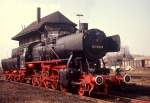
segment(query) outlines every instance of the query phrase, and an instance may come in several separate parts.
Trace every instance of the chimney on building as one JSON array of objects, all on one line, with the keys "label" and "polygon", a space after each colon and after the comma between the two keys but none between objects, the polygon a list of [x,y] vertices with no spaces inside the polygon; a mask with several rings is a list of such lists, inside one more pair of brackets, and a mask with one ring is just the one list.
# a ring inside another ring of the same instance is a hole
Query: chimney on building
[{"label": "chimney on building", "polygon": [[80,23],[79,26],[79,30],[80,32],[84,32],[88,30],[88,23]]},{"label": "chimney on building", "polygon": [[39,6],[37,9],[37,23],[40,23],[41,21],[41,8]]}]

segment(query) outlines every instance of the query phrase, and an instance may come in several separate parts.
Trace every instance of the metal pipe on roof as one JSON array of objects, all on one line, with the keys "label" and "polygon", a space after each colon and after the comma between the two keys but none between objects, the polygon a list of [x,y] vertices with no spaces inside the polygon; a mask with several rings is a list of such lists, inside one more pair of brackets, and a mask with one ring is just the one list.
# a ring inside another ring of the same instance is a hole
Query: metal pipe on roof
[{"label": "metal pipe on roof", "polygon": [[37,9],[37,22],[40,23],[41,21],[41,8],[39,6]]}]

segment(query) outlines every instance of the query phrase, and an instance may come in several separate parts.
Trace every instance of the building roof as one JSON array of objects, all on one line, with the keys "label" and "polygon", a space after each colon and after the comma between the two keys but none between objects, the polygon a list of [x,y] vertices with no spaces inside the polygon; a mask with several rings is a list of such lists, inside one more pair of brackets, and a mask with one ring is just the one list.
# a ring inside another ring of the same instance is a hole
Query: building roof
[{"label": "building roof", "polygon": [[134,60],[150,60],[150,56],[138,55],[133,55]]},{"label": "building roof", "polygon": [[71,21],[60,12],[58,11],[55,12],[46,16],[42,18],[41,17],[41,22],[39,23],[36,21],[32,22],[30,25],[25,28],[15,36],[11,39],[15,40],[19,40],[19,38],[26,35],[30,33],[38,30],[45,24],[68,24],[74,26],[76,26],[76,24]]}]

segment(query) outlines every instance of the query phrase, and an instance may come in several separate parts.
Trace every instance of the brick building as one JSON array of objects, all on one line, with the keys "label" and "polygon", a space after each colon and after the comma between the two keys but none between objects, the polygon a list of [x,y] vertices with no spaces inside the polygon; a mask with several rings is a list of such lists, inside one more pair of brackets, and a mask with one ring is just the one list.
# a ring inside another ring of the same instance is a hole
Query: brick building
[{"label": "brick building", "polygon": [[24,46],[30,44],[32,42],[40,41],[41,40],[45,37],[49,37],[54,34],[57,34],[57,36],[61,36],[71,34],[69,33],[74,33],[76,30],[76,24],[71,21],[61,13],[58,11],[57,11],[42,18],[40,16],[41,12],[40,14],[40,8],[38,8],[37,11],[37,21],[32,22],[30,25],[25,28],[15,36],[11,39],[14,40],[20,41],[19,42],[19,46]]}]

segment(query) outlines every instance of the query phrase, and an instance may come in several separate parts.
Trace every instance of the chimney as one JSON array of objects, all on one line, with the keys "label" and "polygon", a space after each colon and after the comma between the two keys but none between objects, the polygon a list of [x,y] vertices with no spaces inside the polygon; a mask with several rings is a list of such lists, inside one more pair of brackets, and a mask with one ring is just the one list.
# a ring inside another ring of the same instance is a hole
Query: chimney
[{"label": "chimney", "polygon": [[41,8],[39,6],[37,9],[37,23],[40,23],[41,21]]},{"label": "chimney", "polygon": [[79,30],[80,32],[84,32],[88,30],[88,23],[80,23],[79,26]]}]

